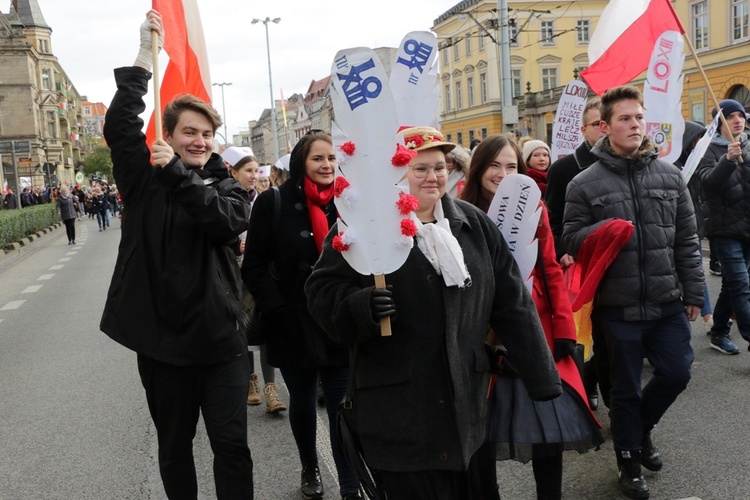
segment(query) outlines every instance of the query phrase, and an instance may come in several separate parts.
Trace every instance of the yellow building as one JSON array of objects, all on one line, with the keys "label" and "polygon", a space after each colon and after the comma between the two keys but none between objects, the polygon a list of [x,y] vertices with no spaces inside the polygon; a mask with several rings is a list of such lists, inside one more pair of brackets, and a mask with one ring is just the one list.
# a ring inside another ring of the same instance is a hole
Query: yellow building
[{"label": "yellow building", "polygon": [[[707,75],[711,87],[718,100],[728,98],[735,99],[744,105],[745,109],[750,110],[750,0],[676,0],[674,4],[675,9]],[[707,123],[711,121],[711,111],[714,105],[692,56],[688,55],[684,66],[683,115],[686,119]]]},{"label": "yellow building", "polygon": [[[436,19],[432,27],[440,42],[441,89],[441,127],[448,139],[468,147],[472,139],[509,130],[502,124],[499,45],[500,39],[496,0],[466,0],[459,3]],[[588,66],[588,43],[599,17],[607,1],[594,1],[560,2],[556,0],[528,1],[508,0],[511,37],[511,73],[513,97],[550,90],[565,85],[576,76],[577,71]],[[522,116],[515,127],[522,133],[545,139],[554,116],[548,111],[533,119]]]}]

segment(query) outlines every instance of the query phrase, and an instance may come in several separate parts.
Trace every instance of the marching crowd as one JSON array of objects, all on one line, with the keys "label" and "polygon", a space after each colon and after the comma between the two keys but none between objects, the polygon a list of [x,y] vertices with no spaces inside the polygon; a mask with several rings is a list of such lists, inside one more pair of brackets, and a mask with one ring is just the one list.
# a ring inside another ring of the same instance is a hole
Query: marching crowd
[{"label": "marching crowd", "polygon": [[[214,454],[214,476],[218,498],[253,498],[253,463],[248,445],[247,406],[266,402],[266,412],[287,411],[300,462],[300,492],[307,499],[324,498],[316,438],[318,387],[325,401],[340,498],[427,499],[498,499],[496,460],[532,461],[538,499],[561,498],[564,451],[586,452],[604,442],[596,414],[599,393],[608,408],[620,489],[629,498],[650,498],[642,467],[658,472],[664,465],[653,438],[655,426],[687,385],[691,375],[690,321],[703,318],[713,347],[726,355],[740,352],[727,333],[733,314],[742,336],[750,342],[750,203],[744,195],[750,180],[739,162],[750,162],[745,110],[736,101],[724,100],[720,108],[729,125],[720,127],[689,185],[678,168],[661,160],[645,131],[642,94],[634,87],[616,87],[587,103],[581,129],[585,139],[574,153],[552,163],[548,145],[539,139],[492,134],[466,150],[447,141],[431,126],[406,127],[402,132],[411,159],[404,177],[414,204],[414,244],[403,267],[387,275],[387,288],[375,288],[371,277],[357,274],[342,257],[334,202],[336,158],[331,135],[316,129],[302,137],[291,152],[288,178],[273,181],[248,148],[231,147],[219,155],[212,152],[220,117],[208,103],[189,95],[178,97],[164,108],[164,137],[147,146],[140,117],[151,73],[150,31],[162,32],[160,15],[151,10],[141,28],[141,46],[134,66],[115,69],[117,91],[107,114],[104,134],[113,154],[114,176],[126,210],[118,256],[100,327],[110,338],[137,352],[138,369],[157,433],[161,476],[168,498],[196,498],[198,488],[191,446],[200,411]],[[538,254],[529,291],[507,244],[487,214],[494,195],[508,174],[527,174],[544,194],[536,233]],[[609,268],[601,272],[592,315],[593,356],[583,367],[564,273],[574,265],[596,270],[606,257]],[[712,314],[704,280],[699,235],[713,240],[724,283]],[[279,368],[289,392],[289,407],[278,397],[275,368]],[[680,166],[706,128],[694,123]],[[90,196],[92,210],[107,202],[97,187]],[[261,391],[252,351],[259,351],[264,385]],[[644,357],[655,370],[642,388]],[[391,320],[392,336],[381,336],[380,321]]]}]

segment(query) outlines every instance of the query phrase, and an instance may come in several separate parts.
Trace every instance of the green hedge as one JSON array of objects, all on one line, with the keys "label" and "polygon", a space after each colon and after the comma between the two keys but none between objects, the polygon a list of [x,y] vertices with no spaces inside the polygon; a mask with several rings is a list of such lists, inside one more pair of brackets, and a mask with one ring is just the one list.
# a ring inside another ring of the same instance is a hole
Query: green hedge
[{"label": "green hedge", "polygon": [[0,210],[0,249],[27,236],[35,233],[60,221],[54,204],[50,203],[46,204],[21,209],[9,210]]}]

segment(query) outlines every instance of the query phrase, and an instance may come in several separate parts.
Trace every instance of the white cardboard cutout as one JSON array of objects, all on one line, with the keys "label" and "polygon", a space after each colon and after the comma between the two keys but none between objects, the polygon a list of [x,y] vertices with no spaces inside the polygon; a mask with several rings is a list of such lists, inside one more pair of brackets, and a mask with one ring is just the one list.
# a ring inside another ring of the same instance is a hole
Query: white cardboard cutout
[{"label": "white cardboard cutout", "polygon": [[588,89],[585,83],[578,80],[573,80],[567,84],[560,99],[555,116],[552,133],[551,158],[552,162],[573,153],[583,140],[583,135],[581,131],[583,113],[587,99]]},{"label": "white cardboard cutout", "polygon": [[438,43],[434,34],[426,31],[415,31],[407,34],[402,40],[392,65],[390,83],[398,115],[399,125],[411,127],[420,126],[429,126],[439,129],[438,121],[439,83],[437,68]]},{"label": "white cardboard cutout", "polygon": [[527,287],[531,293],[533,285],[533,279],[531,275],[537,260],[538,244],[536,237],[537,228],[541,214],[541,209],[539,205],[541,198],[541,193],[535,181],[526,175],[518,174],[509,174],[500,183],[488,210],[488,215],[501,232],[512,253]]}]

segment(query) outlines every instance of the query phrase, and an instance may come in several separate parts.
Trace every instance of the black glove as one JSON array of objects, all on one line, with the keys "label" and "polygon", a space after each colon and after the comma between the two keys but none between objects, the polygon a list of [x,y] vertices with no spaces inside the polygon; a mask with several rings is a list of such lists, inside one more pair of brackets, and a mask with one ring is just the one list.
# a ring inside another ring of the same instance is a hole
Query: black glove
[{"label": "black glove", "polygon": [[373,289],[370,302],[372,315],[373,320],[377,322],[381,319],[388,317],[392,317],[396,315],[396,305],[392,295],[392,285],[388,285],[386,289],[376,288]]},{"label": "black glove", "polygon": [[566,357],[571,356],[575,353],[576,341],[571,339],[554,339],[554,361],[556,362]]}]

